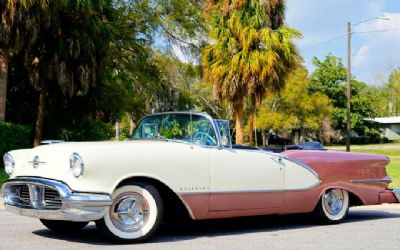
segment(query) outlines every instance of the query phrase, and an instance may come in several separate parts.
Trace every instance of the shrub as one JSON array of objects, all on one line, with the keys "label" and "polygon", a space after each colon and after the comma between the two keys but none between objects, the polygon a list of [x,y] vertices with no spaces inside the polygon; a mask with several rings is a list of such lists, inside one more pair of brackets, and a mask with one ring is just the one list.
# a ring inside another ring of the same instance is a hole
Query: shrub
[{"label": "shrub", "polygon": [[65,128],[61,128],[60,132],[56,138],[58,138],[67,141],[94,141],[109,140],[115,135],[114,128],[112,124],[106,123],[96,119],[84,119],[82,122],[78,123],[73,127]]},{"label": "shrub", "polygon": [[[389,142],[388,138],[384,137],[381,137],[377,135],[373,135],[369,136],[365,135],[363,136],[355,137],[351,137],[351,144],[357,145],[368,144],[378,144],[387,143]],[[346,138],[342,138],[338,143],[344,145],[346,142]]]},{"label": "shrub", "polygon": [[2,155],[7,152],[11,150],[25,148],[31,148],[31,134],[32,128],[29,126],[20,125],[11,123],[0,122],[0,153],[1,157],[0,166],[3,167]]}]

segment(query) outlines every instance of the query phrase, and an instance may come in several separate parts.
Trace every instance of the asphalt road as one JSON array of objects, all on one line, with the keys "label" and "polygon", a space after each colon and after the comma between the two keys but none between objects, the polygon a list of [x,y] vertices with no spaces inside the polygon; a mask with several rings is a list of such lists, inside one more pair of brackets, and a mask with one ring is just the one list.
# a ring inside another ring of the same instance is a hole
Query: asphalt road
[{"label": "asphalt road", "polygon": [[326,226],[316,225],[308,216],[302,215],[278,216],[268,216],[248,218],[217,220],[190,223],[187,227],[176,226],[172,227],[164,226],[161,230],[149,243],[132,245],[112,245],[102,240],[96,232],[95,226],[91,224],[82,231],[73,235],[64,235],[56,234],[44,228],[38,220],[14,215],[0,209],[0,249],[81,249],[111,249],[115,248],[122,249],[219,249],[337,249],[400,249],[400,204],[390,205],[351,208],[348,219],[344,224]]}]

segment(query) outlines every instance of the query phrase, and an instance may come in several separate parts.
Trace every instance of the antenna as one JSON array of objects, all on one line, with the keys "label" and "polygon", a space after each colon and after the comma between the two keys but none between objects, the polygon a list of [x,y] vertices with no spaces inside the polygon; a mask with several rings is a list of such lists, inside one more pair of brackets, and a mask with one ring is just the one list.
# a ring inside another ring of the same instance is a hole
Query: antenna
[{"label": "antenna", "polygon": [[192,115],[192,111],[191,109],[189,110],[190,120],[189,128],[190,138],[191,138],[190,141],[193,145],[193,124]]}]

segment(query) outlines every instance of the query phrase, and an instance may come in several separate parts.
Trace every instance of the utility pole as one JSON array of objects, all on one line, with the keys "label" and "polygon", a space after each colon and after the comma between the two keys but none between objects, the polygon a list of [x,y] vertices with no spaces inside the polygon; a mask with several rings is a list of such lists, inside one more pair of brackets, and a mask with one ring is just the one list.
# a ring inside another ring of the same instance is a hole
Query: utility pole
[{"label": "utility pole", "polygon": [[347,75],[346,96],[346,151],[350,153],[350,148],[351,128],[351,22],[348,22],[347,33]]}]

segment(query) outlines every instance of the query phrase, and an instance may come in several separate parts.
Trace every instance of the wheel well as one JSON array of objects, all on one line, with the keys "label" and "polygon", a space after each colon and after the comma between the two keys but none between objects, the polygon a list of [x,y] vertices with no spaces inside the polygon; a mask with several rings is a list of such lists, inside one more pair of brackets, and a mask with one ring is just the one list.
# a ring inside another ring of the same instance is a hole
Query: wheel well
[{"label": "wheel well", "polygon": [[[357,206],[361,206],[364,205],[364,202],[360,199],[358,195],[355,194],[349,190],[345,189],[348,193],[349,197],[349,207]],[[320,201],[323,194],[324,193],[322,193],[319,199],[319,201]],[[315,207],[316,209],[318,205],[318,202]],[[330,188],[326,189],[326,190],[330,190],[328,189]]]},{"label": "wheel well", "polygon": [[158,180],[152,178],[146,177],[134,177],[123,180],[117,186],[117,188],[128,184],[134,181],[143,182],[148,183],[154,186],[160,194],[163,202],[165,218],[168,222],[169,220],[176,221],[185,221],[191,219],[188,209],[190,208],[186,208],[183,202],[174,191],[173,191],[166,185]]},{"label": "wheel well", "polygon": [[363,205],[363,203],[361,199],[356,195],[350,191],[348,191],[349,197],[350,206],[359,206]]}]

